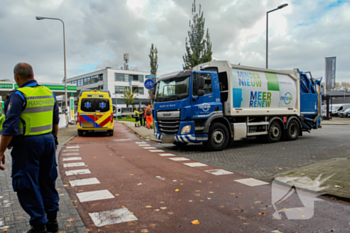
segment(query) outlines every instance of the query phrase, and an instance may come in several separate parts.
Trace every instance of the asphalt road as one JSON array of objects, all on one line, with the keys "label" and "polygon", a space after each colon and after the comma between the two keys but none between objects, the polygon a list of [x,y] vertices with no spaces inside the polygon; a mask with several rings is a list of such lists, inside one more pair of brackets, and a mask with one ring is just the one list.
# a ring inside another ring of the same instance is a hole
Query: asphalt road
[{"label": "asphalt road", "polygon": [[[66,188],[77,208],[85,224],[91,232],[253,232],[271,232],[275,230],[282,232],[350,232],[349,218],[350,204],[332,200],[314,201],[315,197],[311,194],[303,193],[299,191],[277,204],[275,201],[279,200],[289,189],[276,185],[250,178],[235,171],[234,174],[215,175],[208,172],[225,166],[212,166],[204,159],[201,167],[190,167],[184,163],[197,163],[198,159],[194,160],[174,161],[169,158],[186,159],[182,154],[187,157],[205,155],[219,158],[222,153],[229,155],[230,151],[235,153],[238,157],[230,162],[239,161],[239,155],[250,158],[251,169],[255,169],[254,159],[258,154],[244,153],[245,149],[252,151],[259,151],[259,159],[270,151],[260,151],[262,147],[267,150],[266,145],[250,142],[222,152],[195,152],[187,150],[193,147],[198,151],[197,146],[191,146],[185,151],[166,156],[173,147],[162,145],[170,150],[159,151],[155,148],[150,148],[158,145],[149,141],[145,142],[138,137],[124,125],[116,123],[114,137],[109,137],[102,134],[75,138],[61,151],[59,164],[61,175]],[[282,146],[286,147],[297,142],[282,142],[283,145],[273,144],[277,151],[283,151]],[[257,182],[257,186],[251,186],[246,181]],[[292,211],[297,220],[290,220]],[[281,215],[275,214],[276,209],[281,211]],[[190,222],[198,220],[199,226]],[[300,141],[308,140],[309,135]]]},{"label": "asphalt road", "polygon": [[343,158],[350,157],[350,125],[323,125],[323,129],[314,130],[310,133],[304,132],[303,136],[294,141],[281,141],[277,143],[267,143],[259,139],[235,142],[233,146],[222,151],[216,152],[209,151],[201,144],[190,144],[184,147],[177,147],[172,144],[158,144],[159,147],[186,157],[235,172],[267,181],[272,181],[274,175],[281,172],[305,166],[316,162],[333,158]]}]

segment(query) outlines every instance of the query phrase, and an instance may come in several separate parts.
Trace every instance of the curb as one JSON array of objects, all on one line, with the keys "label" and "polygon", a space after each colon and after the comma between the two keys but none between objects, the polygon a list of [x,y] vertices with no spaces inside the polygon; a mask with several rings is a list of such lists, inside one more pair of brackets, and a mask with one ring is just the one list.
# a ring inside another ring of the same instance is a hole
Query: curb
[{"label": "curb", "polygon": [[140,134],[134,130],[129,126],[121,121],[118,121],[118,122],[123,124],[133,131],[134,133],[141,137],[141,138],[146,140],[146,139],[153,142],[157,142],[158,143],[163,141],[156,139],[151,139],[153,138],[149,139],[145,138]]},{"label": "curb", "polygon": [[[316,192],[312,190],[305,188],[298,187],[298,189],[302,190],[309,193],[320,194],[317,196],[323,197],[332,198],[332,197],[337,199],[335,200],[342,200],[340,201],[350,202],[350,198],[336,195],[333,194],[323,193]],[[272,185],[272,182],[276,182],[278,184],[287,187],[285,186],[291,187],[284,182],[278,180],[274,177],[271,183]]]}]

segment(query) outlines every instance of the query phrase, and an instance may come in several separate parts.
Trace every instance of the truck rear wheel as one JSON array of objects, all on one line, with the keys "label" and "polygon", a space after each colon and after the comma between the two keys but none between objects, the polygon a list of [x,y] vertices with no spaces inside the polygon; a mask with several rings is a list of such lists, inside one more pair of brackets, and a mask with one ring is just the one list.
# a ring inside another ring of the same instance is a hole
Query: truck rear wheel
[{"label": "truck rear wheel", "polygon": [[213,123],[210,128],[209,133],[208,146],[210,150],[217,151],[222,150],[226,148],[229,141],[229,136],[227,128],[222,124],[217,122],[218,123]]},{"label": "truck rear wheel", "polygon": [[291,120],[288,126],[286,134],[287,134],[287,139],[290,140],[296,140],[298,138],[300,130],[299,125],[297,121],[293,119],[294,120]]},{"label": "truck rear wheel", "polygon": [[267,136],[267,140],[272,143],[280,141],[280,140],[282,136],[282,130],[281,126],[277,121],[273,121],[270,125],[270,127]]}]

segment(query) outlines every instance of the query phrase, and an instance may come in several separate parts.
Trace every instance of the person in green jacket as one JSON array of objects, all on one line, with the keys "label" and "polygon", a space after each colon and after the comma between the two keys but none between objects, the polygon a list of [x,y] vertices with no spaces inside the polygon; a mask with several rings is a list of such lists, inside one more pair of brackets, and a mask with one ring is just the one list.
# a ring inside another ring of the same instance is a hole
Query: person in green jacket
[{"label": "person in green jacket", "polygon": [[135,108],[134,112],[135,122],[135,127],[140,127],[140,123],[139,118],[140,114],[138,110],[138,108]]},{"label": "person in green jacket", "polygon": [[1,108],[0,106],[0,111],[1,111],[0,115],[1,113],[0,118],[0,135],[2,133],[3,125],[4,120],[5,122],[5,115],[2,113]]}]

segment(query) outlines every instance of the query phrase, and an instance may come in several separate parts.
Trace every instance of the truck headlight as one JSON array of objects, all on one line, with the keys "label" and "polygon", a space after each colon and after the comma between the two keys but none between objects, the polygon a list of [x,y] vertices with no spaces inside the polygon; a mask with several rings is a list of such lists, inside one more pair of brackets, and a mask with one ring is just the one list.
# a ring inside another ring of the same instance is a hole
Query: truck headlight
[{"label": "truck headlight", "polygon": [[181,131],[181,134],[188,134],[191,130],[191,125],[186,125],[188,126],[184,126]]}]

